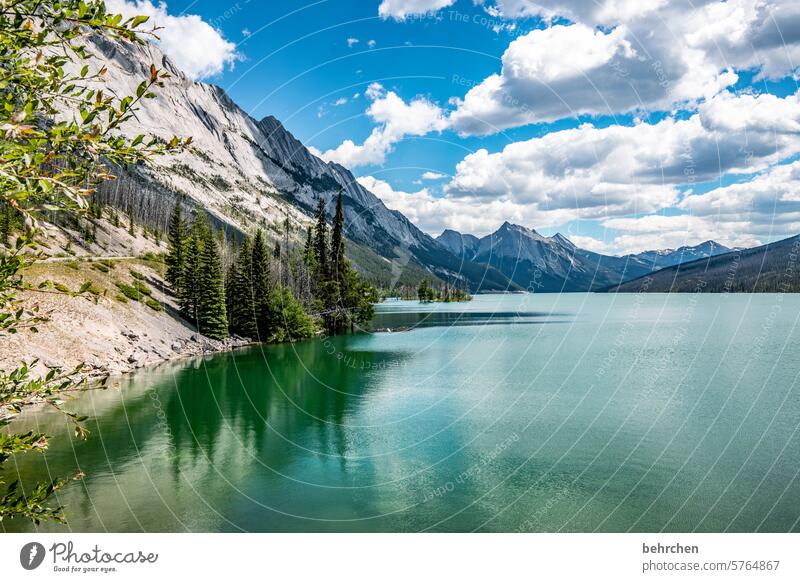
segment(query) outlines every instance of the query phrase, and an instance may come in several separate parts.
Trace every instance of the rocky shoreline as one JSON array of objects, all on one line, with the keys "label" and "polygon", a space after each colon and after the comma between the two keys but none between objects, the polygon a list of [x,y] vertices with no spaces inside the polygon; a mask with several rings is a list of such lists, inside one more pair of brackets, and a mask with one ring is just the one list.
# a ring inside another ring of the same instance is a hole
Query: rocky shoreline
[{"label": "rocky shoreline", "polygon": [[[251,339],[234,336],[221,341],[208,338],[196,333],[186,338],[176,338],[168,348],[157,345],[147,345],[136,332],[125,330],[120,333],[129,342],[129,350],[119,347],[115,349],[122,358],[111,363],[101,362],[98,358],[93,357],[84,362],[82,376],[89,380],[93,380],[109,376],[113,377],[132,373],[140,369],[170,361],[225,352],[255,344]],[[46,360],[42,362],[46,368],[51,369],[62,367],[54,360]],[[149,336],[145,332],[143,336]],[[129,351],[129,355],[124,355]]]},{"label": "rocky shoreline", "polygon": [[[37,325],[38,333],[25,331],[6,337],[0,343],[0,370],[12,370],[22,362],[29,363],[32,377],[42,377],[54,368],[67,372],[82,364],[81,377],[91,380],[119,376],[153,365],[172,360],[223,352],[252,344],[251,339],[231,337],[221,341],[204,337],[179,315],[175,300],[161,279],[161,266],[144,261],[122,259],[100,265],[104,268],[98,270],[96,261],[45,263],[35,265],[25,276],[34,289],[20,293],[27,308],[38,307],[47,320]],[[115,282],[133,281],[131,272],[135,272],[149,288],[150,303],[130,300],[120,296]],[[62,293],[34,291],[40,283],[49,280],[71,289],[79,288],[85,281],[91,281],[93,292],[77,297]]]}]

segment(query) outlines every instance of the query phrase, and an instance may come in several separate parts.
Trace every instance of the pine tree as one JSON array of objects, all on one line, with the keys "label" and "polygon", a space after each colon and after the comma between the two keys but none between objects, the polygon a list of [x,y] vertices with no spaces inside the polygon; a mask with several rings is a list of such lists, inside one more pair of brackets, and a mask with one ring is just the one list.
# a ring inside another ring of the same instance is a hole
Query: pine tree
[{"label": "pine tree", "polygon": [[94,242],[92,235],[91,224],[87,223],[83,229],[83,237],[85,242],[90,244]]},{"label": "pine tree", "polygon": [[130,220],[128,232],[130,236],[135,236],[135,220],[133,214],[134,213],[131,213],[130,218]]},{"label": "pine tree", "polygon": [[181,199],[177,197],[176,202],[170,221],[168,233],[168,252],[165,260],[167,265],[166,278],[167,282],[172,286],[173,290],[177,290],[180,286],[180,280],[184,270],[185,264],[186,230],[186,225],[182,215],[182,208]]},{"label": "pine tree", "polygon": [[177,294],[181,312],[186,319],[194,323],[198,321],[198,313],[197,308],[199,291],[200,257],[205,226],[202,217],[198,217],[193,225],[192,232],[185,249],[185,258],[183,271],[180,277]]},{"label": "pine tree", "polygon": [[310,268],[313,264],[314,254],[313,237],[312,228],[310,225],[307,229],[307,235],[305,244],[304,249],[304,254],[303,256],[305,264]]},{"label": "pine tree", "polygon": [[225,284],[226,306],[230,333],[234,334],[238,333],[234,329],[234,318],[233,313],[235,300],[234,296],[238,291],[239,289],[236,283],[238,276],[238,254],[234,260],[229,265],[225,277]]},{"label": "pine tree", "polygon": [[316,215],[315,238],[315,248],[314,253],[318,271],[318,279],[321,284],[328,281],[328,259],[327,236],[327,227],[325,205],[324,197],[321,197],[319,201]]},{"label": "pine tree", "polygon": [[424,302],[428,302],[433,300],[434,296],[434,290],[429,286],[429,282],[427,278],[424,278],[420,283],[417,293],[419,301]]},{"label": "pine tree", "polygon": [[257,331],[259,338],[265,341],[268,335],[267,315],[270,285],[268,254],[263,232],[260,228],[254,238],[252,248],[251,276],[253,301],[256,318]]},{"label": "pine tree", "polygon": [[257,337],[256,314],[252,278],[252,247],[246,238],[239,250],[236,261],[232,264],[227,287],[228,309],[229,324],[232,333],[245,337],[253,338]]},{"label": "pine tree", "polygon": [[98,201],[96,192],[91,195],[91,197],[88,210],[91,217],[95,219],[98,219],[102,218],[102,204]]},{"label": "pine tree", "polygon": [[197,319],[199,332],[210,338],[220,340],[226,338],[228,334],[228,325],[224,284],[221,261],[216,241],[211,229],[206,228],[200,260],[198,281],[199,285],[199,291],[197,301]]},{"label": "pine tree", "polygon": [[300,302],[296,299],[288,288],[281,285],[276,285],[269,295],[266,305],[266,325],[268,334],[262,339],[278,342],[294,341],[311,337],[315,330],[313,319],[308,315]]},{"label": "pine tree", "polygon": [[344,228],[343,201],[343,194],[341,188],[338,194],[332,234],[331,239],[331,272],[332,278],[341,284],[345,281],[344,274],[346,267],[345,251]]}]

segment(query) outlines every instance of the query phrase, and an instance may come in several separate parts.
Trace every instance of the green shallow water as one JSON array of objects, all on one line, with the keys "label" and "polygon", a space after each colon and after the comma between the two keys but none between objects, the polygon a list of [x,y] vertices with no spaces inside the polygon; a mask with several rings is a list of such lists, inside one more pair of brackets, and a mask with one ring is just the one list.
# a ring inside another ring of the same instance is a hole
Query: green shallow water
[{"label": "green shallow water", "polygon": [[[18,474],[23,482],[70,474],[79,466],[88,476],[59,493],[69,524],[41,526],[46,531],[800,531],[800,362],[800,297],[771,295],[564,295],[479,296],[469,304],[433,305],[392,301],[379,305],[376,326],[410,331],[351,335],[293,345],[261,347],[154,368],[124,380],[118,388],[82,394],[67,407],[91,416],[89,441],[75,441],[61,417],[45,410],[27,414],[15,424],[59,436],[45,455],[25,455],[9,462],[7,480]],[[0,526],[7,531],[33,530],[29,523],[8,520]]]}]

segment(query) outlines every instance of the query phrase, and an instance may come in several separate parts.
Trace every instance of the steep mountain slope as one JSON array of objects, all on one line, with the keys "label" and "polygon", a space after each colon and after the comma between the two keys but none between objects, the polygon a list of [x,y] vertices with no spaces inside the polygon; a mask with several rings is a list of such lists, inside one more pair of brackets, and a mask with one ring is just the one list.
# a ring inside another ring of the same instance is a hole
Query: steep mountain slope
[{"label": "steep mountain slope", "polygon": [[164,225],[175,195],[183,195],[190,205],[206,209],[218,225],[243,233],[258,225],[264,227],[273,238],[284,237],[299,244],[320,197],[325,198],[330,216],[339,190],[345,192],[344,207],[348,238],[359,246],[353,256],[363,270],[380,268],[371,274],[390,286],[412,273],[418,278],[426,272],[444,278],[466,282],[474,290],[498,290],[515,286],[496,270],[463,261],[416,227],[401,213],[388,209],[380,199],[360,185],[345,167],[318,159],[272,116],[256,121],[236,105],[220,87],[191,81],[153,44],[135,45],[97,40],[97,55],[107,63],[106,89],[122,94],[134,94],[137,84],[149,75],[150,63],[169,71],[173,77],[124,129],[132,134],[149,133],[166,139],[174,135],[193,136],[192,150],[155,159],[151,169],[129,168],[126,179],[103,190],[107,200],[137,214],[140,220],[154,220]]},{"label": "steep mountain slope", "polygon": [[710,240],[695,246],[683,246],[676,249],[652,250],[629,256],[651,266],[652,270],[656,270],[700,259],[727,253],[731,252],[732,249],[714,241]]},{"label": "steep mountain slope", "polygon": [[465,259],[494,267],[520,286],[531,291],[546,292],[594,290],[642,275],[651,269],[633,257],[623,258],[607,256],[580,249],[560,233],[552,237],[544,237],[534,230],[506,222],[495,232],[481,239],[447,230],[436,240],[457,254],[461,253]]},{"label": "steep mountain slope", "polygon": [[451,252],[457,256],[462,257],[466,260],[470,260],[474,257],[479,245],[480,241],[476,236],[468,234],[462,234],[456,231],[449,229],[445,229],[435,240]]},{"label": "steep mountain slope", "polygon": [[641,278],[613,287],[608,291],[632,292],[800,292],[800,235],[791,238],[750,249],[733,251],[726,254],[713,256],[666,268]]}]

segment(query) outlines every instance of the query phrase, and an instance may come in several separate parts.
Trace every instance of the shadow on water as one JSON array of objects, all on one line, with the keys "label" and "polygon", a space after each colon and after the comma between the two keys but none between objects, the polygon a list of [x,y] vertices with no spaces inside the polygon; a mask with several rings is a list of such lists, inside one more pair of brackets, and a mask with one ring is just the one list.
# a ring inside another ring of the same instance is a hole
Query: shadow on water
[{"label": "shadow on water", "polygon": [[166,419],[174,450],[182,454],[214,456],[221,432],[230,431],[260,455],[269,447],[271,464],[281,452],[289,461],[299,442],[306,440],[308,432],[314,435],[317,449],[340,455],[346,415],[357,412],[371,386],[363,380],[363,370],[388,365],[396,365],[402,356],[374,351],[354,352],[341,351],[333,339],[332,348],[319,341],[283,346],[255,347],[183,369],[176,380],[177,388],[164,393]]},{"label": "shadow on water", "polygon": [[[21,455],[5,477],[11,482],[17,478],[26,489],[40,481],[73,474],[78,468],[87,475],[82,482],[69,484],[61,503],[67,505],[78,529],[86,529],[85,523],[97,524],[94,505],[102,483],[112,477],[124,498],[133,499],[132,491],[143,474],[157,482],[147,484],[151,491],[162,488],[170,481],[175,491],[196,477],[198,466],[207,473],[226,474],[228,464],[247,456],[260,472],[280,475],[286,466],[313,452],[343,459],[345,454],[347,415],[356,415],[372,387],[364,378],[365,371],[399,365],[403,354],[350,350],[342,337],[291,345],[261,346],[175,364],[166,364],[122,381],[119,387],[82,394],[69,403],[66,408],[90,415],[88,441],[74,439],[64,418],[45,409],[29,412],[12,424],[13,430],[41,430],[52,436],[51,447],[44,455]],[[30,524],[6,520],[0,527],[6,531],[30,530]],[[160,463],[156,469],[147,466],[157,458]]]},{"label": "shadow on water", "polygon": [[378,312],[373,322],[373,327],[376,331],[395,330],[405,330],[434,327],[506,325],[527,325],[561,323],[570,323],[570,314],[545,312],[484,311],[388,311]]}]

